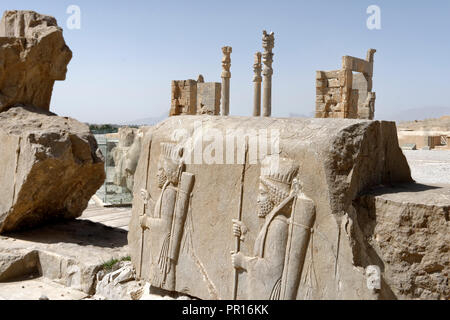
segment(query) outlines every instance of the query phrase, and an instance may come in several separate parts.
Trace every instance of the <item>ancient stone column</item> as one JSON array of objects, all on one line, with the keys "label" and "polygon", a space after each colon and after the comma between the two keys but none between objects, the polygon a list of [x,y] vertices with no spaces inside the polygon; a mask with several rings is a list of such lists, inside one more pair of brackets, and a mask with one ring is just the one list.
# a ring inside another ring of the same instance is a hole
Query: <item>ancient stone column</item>
[{"label": "ancient stone column", "polygon": [[261,59],[262,55],[260,51],[255,54],[255,62],[253,66],[254,70],[254,76],[253,80],[254,84],[254,103],[253,116],[260,116],[261,114],[261,86],[262,78],[261,74],[262,68]]},{"label": "ancient stone column", "polygon": [[231,74],[230,70],[231,64],[231,60],[230,56],[232,52],[232,47],[226,46],[222,48],[223,55],[222,62],[222,67],[223,69],[221,77],[222,77],[222,105],[221,112],[222,116],[229,116],[229,102],[230,82]]},{"label": "ancient stone column", "polygon": [[274,34],[272,31],[269,35],[264,29],[263,34],[263,50],[264,48],[263,59],[264,67],[263,74],[264,78],[263,85],[263,117],[271,117],[271,96],[272,82],[273,68],[272,70],[273,56],[272,50],[274,47]]}]

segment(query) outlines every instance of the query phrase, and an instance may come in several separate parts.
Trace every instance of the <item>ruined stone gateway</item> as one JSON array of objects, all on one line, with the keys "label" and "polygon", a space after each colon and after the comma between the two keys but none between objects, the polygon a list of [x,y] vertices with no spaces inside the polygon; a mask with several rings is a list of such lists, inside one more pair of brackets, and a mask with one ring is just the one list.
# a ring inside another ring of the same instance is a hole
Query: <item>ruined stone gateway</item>
[{"label": "ruined stone gateway", "polygon": [[316,118],[334,118],[373,119],[375,110],[375,101],[376,97],[375,92],[372,92],[372,85],[373,69],[375,49],[368,49],[366,60],[348,56],[342,57],[342,69],[331,71],[316,71]]},{"label": "ruined stone gateway", "polygon": [[[145,137],[136,175],[132,218],[128,237],[132,260],[138,275],[156,287],[189,295],[203,299],[382,299],[395,297],[396,285],[390,277],[381,273],[388,264],[375,250],[363,249],[372,254],[363,255],[359,252],[365,243],[360,240],[371,236],[360,229],[362,211],[358,197],[375,186],[412,182],[409,166],[398,144],[395,123],[344,119],[268,119],[240,117],[183,116],[171,118],[161,123]],[[241,128],[252,128],[263,141],[265,129],[279,131],[279,149],[265,154],[252,152],[252,144],[248,142],[245,164],[237,162],[233,164],[199,164],[187,158],[195,155],[192,149],[202,147],[203,153],[225,159],[230,150],[236,154],[245,147],[238,139],[231,149],[224,145]],[[222,135],[223,141],[216,144],[205,136]],[[184,133],[173,136],[181,127]],[[384,284],[372,286],[371,282]],[[220,153],[221,144],[225,150]]]}]

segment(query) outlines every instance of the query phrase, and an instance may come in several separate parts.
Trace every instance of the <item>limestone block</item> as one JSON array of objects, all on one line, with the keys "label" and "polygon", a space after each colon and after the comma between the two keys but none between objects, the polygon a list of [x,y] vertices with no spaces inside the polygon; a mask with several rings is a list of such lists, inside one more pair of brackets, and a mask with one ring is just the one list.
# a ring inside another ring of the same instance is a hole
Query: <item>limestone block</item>
[{"label": "limestone block", "polygon": [[324,88],[328,86],[328,82],[325,78],[324,80],[316,80],[316,87],[319,88]]},{"label": "limestone block", "polygon": [[171,105],[170,116],[183,115],[195,115],[197,106],[197,81],[190,79],[188,80],[176,80],[172,81],[172,90]]},{"label": "limestone block", "polygon": [[342,65],[343,69],[349,70],[366,74],[371,76],[373,72],[373,63],[371,63],[365,60],[359,58],[348,56],[344,56],[342,59]]},{"label": "limestone block", "polygon": [[319,80],[326,79],[325,74],[323,71],[316,71],[316,80]]},{"label": "limestone block", "polygon": [[316,111],[320,111],[322,112],[326,111],[326,104],[322,102],[320,103],[316,103]]},{"label": "limestone block", "polygon": [[65,118],[31,107],[18,106],[0,113],[0,162],[5,169],[0,171],[0,232],[6,232],[22,228],[33,227],[48,220],[79,217],[86,207],[90,198],[102,184],[105,178],[103,158],[98,148],[96,140],[90,132],[88,126],[70,118]]},{"label": "limestone block", "polygon": [[0,282],[4,282],[22,278],[25,276],[35,275],[38,274],[38,265],[37,252],[34,250],[26,249],[22,249],[0,248]]},{"label": "limestone block", "polygon": [[329,88],[325,87],[316,87],[316,95],[324,95],[328,93],[329,92]]},{"label": "limestone block", "polygon": [[[244,117],[184,116],[163,121],[145,138],[135,177],[133,208],[128,237],[131,256],[138,278],[149,281],[153,286],[203,299],[373,299],[373,292],[367,288],[367,280],[364,267],[353,265],[352,243],[359,240],[360,234],[349,235],[347,227],[356,223],[352,202],[367,188],[377,185],[412,181],[409,167],[398,145],[395,123],[344,119],[287,119]],[[245,165],[236,161],[226,164],[218,164],[219,159],[225,160],[229,152],[237,153],[245,148],[243,138],[246,134],[266,140],[268,131],[277,132],[278,147],[269,148],[267,154],[255,152],[253,141],[249,139]],[[203,162],[188,161],[194,145],[202,149]],[[235,142],[220,152],[220,147],[230,140]],[[211,142],[211,135],[224,138],[217,143]],[[207,165],[204,160],[216,156],[216,161]],[[280,156],[277,166],[276,155]]]},{"label": "limestone block", "polygon": [[30,105],[49,111],[53,85],[56,80],[65,80],[68,64],[72,57],[72,53],[65,43],[61,29],[53,17],[42,15],[32,11],[6,11],[0,23],[0,70],[0,112],[18,103]]},{"label": "limestone block", "polygon": [[197,114],[218,115],[220,114],[221,86],[221,83],[213,82],[206,83],[197,83]]},{"label": "limestone block", "polygon": [[[0,236],[0,282],[7,282],[26,279],[30,276],[38,276],[63,286],[67,289],[70,288],[83,291],[87,294],[94,294],[96,285],[96,276],[104,267],[104,263],[113,259],[120,260],[128,255],[128,249],[126,236],[127,232],[121,229],[108,227],[100,223],[96,223],[82,219],[75,219],[47,225],[35,229],[12,233],[7,236]],[[4,293],[0,287],[0,296]]]},{"label": "limestone block", "polygon": [[335,70],[331,71],[323,71],[323,73],[325,77],[325,78],[329,79],[333,79],[338,78],[341,76],[341,70]]},{"label": "limestone block", "polygon": [[340,83],[339,79],[329,79],[328,82],[328,87],[333,88],[337,88],[341,86]]},{"label": "limestone block", "polygon": [[450,287],[448,281],[448,276],[450,269],[449,251],[450,237],[449,215],[450,209],[450,186],[429,186],[417,184],[408,184],[395,187],[379,188],[361,196],[354,202],[358,217],[358,225],[350,228],[351,232],[358,227],[362,229],[363,237],[360,241],[354,243],[355,260],[356,264],[364,264],[369,261],[377,262],[382,271],[382,280],[381,292],[385,298],[396,299],[427,299],[450,300]]}]

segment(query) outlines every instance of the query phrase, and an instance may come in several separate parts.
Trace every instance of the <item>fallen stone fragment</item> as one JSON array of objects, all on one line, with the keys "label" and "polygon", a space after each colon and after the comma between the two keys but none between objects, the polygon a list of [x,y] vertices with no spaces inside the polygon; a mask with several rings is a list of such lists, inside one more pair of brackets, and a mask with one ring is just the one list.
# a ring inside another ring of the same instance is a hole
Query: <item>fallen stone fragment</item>
[{"label": "fallen stone fragment", "polygon": [[107,300],[135,300],[135,297],[138,296],[141,288],[138,282],[134,281],[135,279],[135,273],[133,268],[131,262],[123,262],[121,268],[105,275],[97,282],[96,291],[96,295],[104,298]]},{"label": "fallen stone fragment", "polygon": [[49,220],[62,219],[72,219],[80,216],[86,208],[91,197],[103,183],[105,176],[103,157],[98,148],[95,138],[89,131],[88,126],[70,118],[59,117],[51,113],[32,107],[18,106],[0,113],[0,163],[3,168],[0,173],[0,233],[8,232],[20,229],[34,227]]},{"label": "fallen stone fragment", "polygon": [[6,11],[0,23],[0,112],[18,103],[32,105],[45,110],[49,110],[53,87],[55,80],[65,80],[68,64],[72,57],[72,53],[64,41],[62,28],[58,27],[55,18],[30,11]]}]

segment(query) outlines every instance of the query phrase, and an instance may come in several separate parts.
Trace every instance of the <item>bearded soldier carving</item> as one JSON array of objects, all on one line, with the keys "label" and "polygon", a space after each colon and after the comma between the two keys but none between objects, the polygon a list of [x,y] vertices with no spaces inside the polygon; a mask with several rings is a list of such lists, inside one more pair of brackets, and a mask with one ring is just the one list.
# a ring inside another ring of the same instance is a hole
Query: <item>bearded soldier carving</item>
[{"label": "bearded soldier carving", "polygon": [[152,216],[146,215],[140,218],[141,227],[150,229],[151,238],[150,240],[152,249],[157,251],[156,255],[152,253],[152,257],[150,281],[152,285],[158,287],[171,291],[175,291],[175,269],[178,257],[190,196],[194,182],[194,174],[183,172],[185,166],[182,160],[183,149],[174,144],[168,143],[161,143],[161,153],[158,165],[158,187],[162,190],[157,201]]},{"label": "bearded soldier carving", "polygon": [[[292,160],[275,156],[268,156],[262,161],[258,200],[258,217],[266,219],[255,241],[253,256],[246,256],[240,252],[232,254],[232,263],[234,268],[244,270],[247,274],[247,299],[265,300],[270,299],[276,300],[281,299],[295,299],[305,256],[309,240],[310,232],[315,219],[315,211],[313,202],[299,191],[299,184],[297,179],[298,167]],[[233,232],[236,237],[240,237],[245,226],[239,221],[233,220]]]}]

